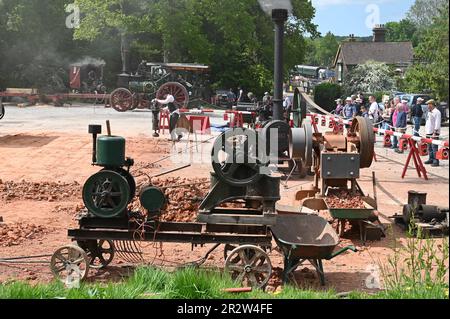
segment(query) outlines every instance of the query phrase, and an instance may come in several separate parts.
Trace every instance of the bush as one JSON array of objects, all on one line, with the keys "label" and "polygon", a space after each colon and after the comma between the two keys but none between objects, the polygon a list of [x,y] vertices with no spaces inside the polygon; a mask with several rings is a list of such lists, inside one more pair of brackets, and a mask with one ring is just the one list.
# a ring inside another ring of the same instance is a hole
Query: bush
[{"label": "bush", "polygon": [[330,112],[335,109],[335,100],[341,97],[342,91],[340,85],[331,83],[323,83],[315,87],[314,93],[314,97],[315,103],[324,109]]}]

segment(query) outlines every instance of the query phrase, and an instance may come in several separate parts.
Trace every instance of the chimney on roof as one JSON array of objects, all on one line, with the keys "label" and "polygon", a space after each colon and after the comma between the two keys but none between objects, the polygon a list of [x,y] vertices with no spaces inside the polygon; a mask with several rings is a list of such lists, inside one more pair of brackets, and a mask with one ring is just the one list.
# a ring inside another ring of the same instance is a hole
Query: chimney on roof
[{"label": "chimney on roof", "polygon": [[349,42],[356,42],[356,39],[354,34],[350,34],[348,39],[346,40]]},{"label": "chimney on roof", "polygon": [[373,30],[373,42],[385,42],[386,34],[387,30],[384,25],[380,24],[382,25],[375,25],[374,29]]}]

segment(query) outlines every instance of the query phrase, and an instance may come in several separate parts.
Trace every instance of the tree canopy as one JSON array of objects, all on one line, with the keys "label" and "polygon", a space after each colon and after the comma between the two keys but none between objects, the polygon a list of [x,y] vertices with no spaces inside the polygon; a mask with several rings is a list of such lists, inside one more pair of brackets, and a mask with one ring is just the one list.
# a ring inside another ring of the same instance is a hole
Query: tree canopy
[{"label": "tree canopy", "polygon": [[390,92],[396,89],[396,85],[392,70],[391,70],[387,64],[374,61],[369,61],[364,64],[359,65],[349,72],[345,80],[344,86],[346,94],[353,94],[356,92],[371,93],[373,94],[379,92]]}]

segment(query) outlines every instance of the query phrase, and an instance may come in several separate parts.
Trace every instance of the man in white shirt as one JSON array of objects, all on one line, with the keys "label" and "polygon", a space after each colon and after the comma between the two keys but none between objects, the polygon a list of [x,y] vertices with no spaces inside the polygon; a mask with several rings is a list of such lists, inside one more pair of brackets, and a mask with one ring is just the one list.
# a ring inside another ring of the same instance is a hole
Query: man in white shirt
[{"label": "man in white shirt", "polygon": [[[428,111],[426,125],[425,127],[426,137],[430,139],[439,140],[441,132],[442,116],[441,112],[436,108],[436,103],[433,99],[427,102],[428,107]],[[430,144],[428,148],[429,154],[429,160],[424,163],[433,167],[438,167],[440,163],[438,159],[436,158],[436,154],[438,150],[438,145]]]},{"label": "man in white shirt", "polygon": [[379,115],[379,106],[374,96],[370,96],[369,99],[370,103],[369,114],[369,119],[372,120],[373,124],[374,124],[378,123]]},{"label": "man in white shirt", "polygon": [[156,102],[161,105],[166,105],[166,107],[162,110],[170,113],[169,128],[169,129],[171,136],[171,140],[174,141],[180,141],[182,137],[181,135],[177,135],[175,131],[176,131],[176,126],[179,119],[180,115],[179,109],[177,108],[175,104],[175,100],[174,96],[169,93],[168,93],[164,95],[164,100],[155,99],[154,102]]}]

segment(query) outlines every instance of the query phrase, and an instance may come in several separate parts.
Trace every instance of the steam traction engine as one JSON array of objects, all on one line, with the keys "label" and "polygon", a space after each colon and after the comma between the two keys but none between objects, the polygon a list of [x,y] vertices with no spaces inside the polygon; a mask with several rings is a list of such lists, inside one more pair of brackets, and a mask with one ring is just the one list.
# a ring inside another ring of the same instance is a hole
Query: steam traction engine
[{"label": "steam traction engine", "polygon": [[117,112],[124,112],[138,108],[145,109],[151,107],[151,102],[154,98],[163,99],[165,94],[169,93],[175,97],[175,105],[179,108],[187,108],[191,98],[207,98],[207,90],[208,86],[206,77],[209,71],[209,66],[193,64],[181,64],[169,63],[165,64],[151,63],[144,61],[139,66],[137,72],[133,75],[123,74],[119,75],[118,88],[111,93],[111,105]]}]

